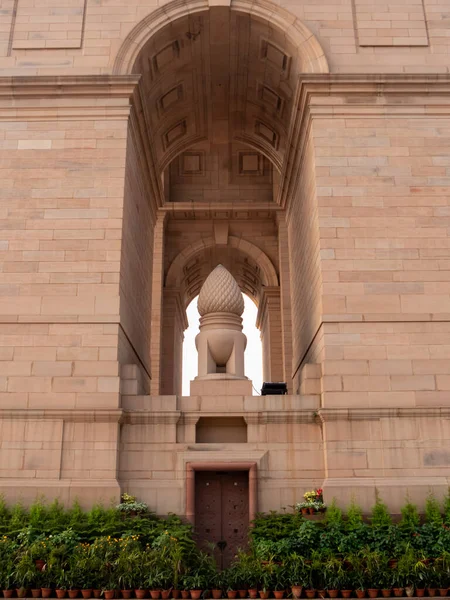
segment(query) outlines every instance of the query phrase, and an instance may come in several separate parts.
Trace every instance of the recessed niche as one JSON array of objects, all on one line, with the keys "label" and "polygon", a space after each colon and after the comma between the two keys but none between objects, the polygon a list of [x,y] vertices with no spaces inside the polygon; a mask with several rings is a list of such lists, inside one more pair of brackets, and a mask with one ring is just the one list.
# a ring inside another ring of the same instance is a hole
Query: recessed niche
[{"label": "recessed niche", "polygon": [[180,51],[180,45],[177,39],[161,49],[157,54],[153,56],[152,63],[155,73],[160,73],[176,59],[179,57]]},{"label": "recessed niche", "polygon": [[277,145],[278,139],[277,133],[270,127],[264,123],[260,121],[255,121],[255,130],[256,134],[263,138],[268,142],[274,147],[278,146]]},{"label": "recessed niche", "polygon": [[253,153],[239,152],[239,174],[244,175],[261,175],[263,172],[263,157],[258,153]]},{"label": "recessed niche", "polygon": [[181,176],[190,175],[200,175],[204,174],[204,153],[200,152],[186,152],[181,155],[179,162],[179,173]]},{"label": "recessed niche", "polygon": [[179,84],[171,89],[159,98],[158,102],[158,106],[159,112],[163,113],[167,111],[175,104],[182,100],[183,100],[183,85]]},{"label": "recessed niche", "polygon": [[287,74],[289,69],[290,62],[290,58],[282,49],[271,42],[267,40],[263,39],[261,45],[261,58],[267,60],[274,67],[283,72]]},{"label": "recessed niche", "polygon": [[170,128],[165,132],[164,137],[164,144],[166,148],[174,142],[185,135],[187,131],[187,125],[185,119]]},{"label": "recessed niche", "polygon": [[247,425],[243,417],[201,417],[196,424],[196,443],[247,443]]},{"label": "recessed niche", "polygon": [[259,98],[261,102],[275,113],[279,117],[281,117],[283,110],[284,105],[284,101],[282,97],[274,90],[268,86],[264,84],[259,84],[258,93]]}]

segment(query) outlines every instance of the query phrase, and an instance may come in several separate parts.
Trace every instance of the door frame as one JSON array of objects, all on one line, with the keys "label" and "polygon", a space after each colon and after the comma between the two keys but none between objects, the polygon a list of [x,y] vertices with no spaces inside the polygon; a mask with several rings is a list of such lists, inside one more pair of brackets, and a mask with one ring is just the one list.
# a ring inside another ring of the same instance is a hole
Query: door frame
[{"label": "door frame", "polygon": [[253,521],[257,512],[257,462],[231,462],[204,461],[200,462],[186,462],[186,508],[185,515],[187,520],[195,527],[195,471],[247,471],[249,480],[249,524]]}]

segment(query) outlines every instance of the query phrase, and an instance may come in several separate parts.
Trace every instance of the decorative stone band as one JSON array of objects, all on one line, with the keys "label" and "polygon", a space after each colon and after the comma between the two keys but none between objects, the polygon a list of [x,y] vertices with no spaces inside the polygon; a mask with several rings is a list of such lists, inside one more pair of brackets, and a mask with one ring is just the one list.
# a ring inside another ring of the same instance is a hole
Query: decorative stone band
[{"label": "decorative stone band", "polygon": [[355,408],[350,409],[340,408],[325,408],[319,409],[316,413],[321,422],[334,421],[374,420],[386,418],[450,418],[450,406],[445,407],[413,407],[397,408],[393,407]]},{"label": "decorative stone band", "polygon": [[[450,406],[445,407],[377,408],[333,408],[286,410],[238,411],[227,412],[227,416],[234,417],[243,417],[248,424],[255,425],[261,424],[320,423],[335,421],[374,420],[386,418],[450,418]],[[170,424],[195,424],[201,416],[216,416],[220,411],[189,411],[169,410],[165,411],[106,409],[91,410],[61,409],[0,409],[0,420],[62,420],[76,422],[112,422],[132,424],[139,423]]]},{"label": "decorative stone band", "polygon": [[[139,81],[139,76],[135,75],[119,76],[100,75],[96,76],[47,76],[0,77],[0,120],[10,120],[14,117],[25,117],[30,121],[36,120],[75,119],[81,117],[96,117],[116,119],[127,118],[131,105],[131,97]],[[31,105],[30,100],[35,101]]]}]

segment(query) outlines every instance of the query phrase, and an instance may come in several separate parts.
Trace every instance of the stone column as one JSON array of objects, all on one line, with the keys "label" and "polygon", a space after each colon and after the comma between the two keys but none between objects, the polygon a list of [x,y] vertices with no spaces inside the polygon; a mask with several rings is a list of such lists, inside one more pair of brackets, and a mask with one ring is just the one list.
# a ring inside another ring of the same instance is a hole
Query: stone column
[{"label": "stone column", "polygon": [[151,341],[151,395],[160,395],[161,379],[161,351],[162,345],[161,341],[162,327],[163,296],[164,262],[164,235],[167,213],[163,214],[159,213],[157,219],[154,232],[153,261],[152,298],[151,321],[151,328],[152,332]]},{"label": "stone column", "polygon": [[266,381],[285,381],[284,377],[283,360],[283,343],[281,327],[281,317],[280,288],[276,287],[263,287],[262,290],[256,325],[260,329],[263,348],[263,379]]},{"label": "stone column", "polygon": [[162,332],[160,374],[160,391],[161,395],[181,395],[182,391],[182,354],[184,335],[184,330],[188,327],[188,323],[181,293],[178,288],[164,288],[163,295]]}]

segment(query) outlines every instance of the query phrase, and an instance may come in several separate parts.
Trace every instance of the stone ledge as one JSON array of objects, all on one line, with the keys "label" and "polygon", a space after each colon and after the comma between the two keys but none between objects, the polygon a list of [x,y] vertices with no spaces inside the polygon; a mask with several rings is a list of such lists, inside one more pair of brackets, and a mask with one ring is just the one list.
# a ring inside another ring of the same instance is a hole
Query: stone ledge
[{"label": "stone ledge", "polygon": [[393,407],[387,408],[380,407],[374,408],[321,408],[316,412],[321,422],[336,421],[377,420],[383,418],[442,418],[440,417],[450,418],[450,405],[443,407],[423,407],[397,408]]}]

